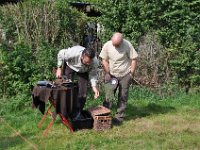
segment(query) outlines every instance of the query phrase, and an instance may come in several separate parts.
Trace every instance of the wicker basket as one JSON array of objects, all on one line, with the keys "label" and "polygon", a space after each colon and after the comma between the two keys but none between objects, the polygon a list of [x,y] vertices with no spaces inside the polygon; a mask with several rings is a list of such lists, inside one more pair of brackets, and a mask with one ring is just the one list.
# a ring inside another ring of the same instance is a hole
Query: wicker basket
[{"label": "wicker basket", "polygon": [[112,117],[110,116],[94,116],[93,120],[94,118],[93,128],[94,130],[101,131],[106,129],[110,129],[112,125]]}]

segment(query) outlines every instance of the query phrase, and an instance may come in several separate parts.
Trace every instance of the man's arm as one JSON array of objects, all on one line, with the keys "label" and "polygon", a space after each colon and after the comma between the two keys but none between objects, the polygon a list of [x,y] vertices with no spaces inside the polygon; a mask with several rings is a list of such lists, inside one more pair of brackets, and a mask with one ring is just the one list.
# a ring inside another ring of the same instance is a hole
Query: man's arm
[{"label": "man's arm", "polygon": [[137,61],[136,57],[135,59],[132,59],[130,70],[131,75],[133,76],[136,69]]},{"label": "man's arm", "polygon": [[131,75],[133,76],[136,69],[138,55],[136,51],[130,42],[128,41],[130,49],[129,54],[129,59],[131,59],[131,63],[130,70]]},{"label": "man's arm", "polygon": [[56,78],[61,78],[62,76],[62,68],[58,67],[56,71]]},{"label": "man's arm", "polygon": [[60,50],[57,56],[57,65],[56,76],[57,78],[61,78],[62,76],[62,66],[64,62],[66,55],[66,49],[61,49],[63,50]]},{"label": "man's arm", "polygon": [[103,59],[102,62],[103,68],[104,66],[105,76],[104,75],[105,82],[110,82],[111,78],[109,66],[109,62],[107,60]]},{"label": "man's arm", "polygon": [[109,63],[108,58],[109,60],[108,53],[108,46],[109,42],[108,42],[105,44],[104,45],[99,56],[102,60],[102,64],[104,69],[105,77],[104,75],[105,81],[105,82],[109,82],[111,79],[110,72]]},{"label": "man's arm", "polygon": [[90,70],[89,75],[90,80],[93,92],[94,92],[94,97],[95,99],[99,97],[99,91],[97,87],[97,79],[98,81],[97,77],[98,67],[99,63],[97,59],[95,58],[94,57],[93,62],[92,69]]},{"label": "man's arm", "polygon": [[102,64],[104,68],[105,74],[109,74],[110,70],[109,72],[109,62],[107,60],[103,59],[102,62]]}]

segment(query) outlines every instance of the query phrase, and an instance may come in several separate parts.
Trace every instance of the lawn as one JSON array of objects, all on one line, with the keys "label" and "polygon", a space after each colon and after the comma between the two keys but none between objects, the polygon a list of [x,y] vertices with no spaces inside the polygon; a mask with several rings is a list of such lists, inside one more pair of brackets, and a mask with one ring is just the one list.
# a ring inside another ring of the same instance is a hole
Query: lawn
[{"label": "lawn", "polygon": [[[38,110],[34,109],[29,105],[22,109],[18,110],[10,109],[9,101],[1,98],[0,103],[1,110],[0,111],[1,116],[0,121],[0,149],[5,150],[11,150],[46,149],[50,150],[61,149],[78,150],[82,149],[97,150],[113,149],[118,150],[124,150],[143,149],[147,150],[176,149],[184,149],[189,150],[200,149],[200,102],[199,104],[200,94],[192,94],[188,95],[182,94],[178,94],[174,97],[160,99],[148,94],[131,88],[130,92],[130,96],[126,113],[127,116],[125,122],[120,126],[115,126],[111,129],[99,132],[89,129],[80,130],[73,133],[70,133],[68,129],[61,122],[58,117],[56,121],[49,131],[48,135],[44,138],[43,133],[45,126],[50,122],[50,118],[48,118],[40,129],[36,127],[43,115]],[[89,100],[87,103],[86,108],[92,106],[99,105],[102,101],[102,96],[99,100],[95,101],[89,95]],[[113,113],[117,110],[113,109]]]}]

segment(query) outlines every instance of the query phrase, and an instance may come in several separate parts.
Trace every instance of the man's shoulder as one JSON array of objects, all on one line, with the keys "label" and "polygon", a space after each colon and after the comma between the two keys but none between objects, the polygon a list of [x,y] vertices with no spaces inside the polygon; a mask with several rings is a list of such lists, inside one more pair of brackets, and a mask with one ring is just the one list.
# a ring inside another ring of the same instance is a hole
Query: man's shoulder
[{"label": "man's shoulder", "polygon": [[106,47],[109,46],[107,47],[112,46],[112,41],[110,40],[108,41],[104,44],[104,47]]},{"label": "man's shoulder", "polygon": [[123,39],[123,47],[127,50],[129,51],[130,50],[134,49],[134,47],[131,43],[131,42],[125,39]]},{"label": "man's shoulder", "polygon": [[69,50],[74,51],[82,51],[86,48],[85,47],[78,45],[72,47],[70,47]]},{"label": "man's shoulder", "polygon": [[66,52],[69,57],[79,57],[82,53],[85,48],[85,47],[77,45],[77,46],[70,47]]},{"label": "man's shoulder", "polygon": [[79,52],[84,50],[85,48],[85,47],[79,45],[73,46],[72,47],[66,48],[65,48],[58,51],[67,52],[73,52],[71,51]]},{"label": "man's shoulder", "polygon": [[131,42],[129,40],[125,39],[123,39],[124,43],[130,46],[132,46]]},{"label": "man's shoulder", "polygon": [[67,49],[62,49],[58,51],[60,52],[64,52],[68,50],[68,47]]}]

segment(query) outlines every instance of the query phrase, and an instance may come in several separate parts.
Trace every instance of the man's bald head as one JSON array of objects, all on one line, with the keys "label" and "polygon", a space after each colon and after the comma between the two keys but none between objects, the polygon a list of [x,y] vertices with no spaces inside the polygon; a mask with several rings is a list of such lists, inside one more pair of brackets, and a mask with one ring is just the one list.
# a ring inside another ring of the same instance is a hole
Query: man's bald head
[{"label": "man's bald head", "polygon": [[113,46],[118,47],[119,47],[123,40],[123,35],[121,33],[117,32],[118,33],[114,33],[111,40],[112,40],[112,42]]}]

